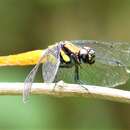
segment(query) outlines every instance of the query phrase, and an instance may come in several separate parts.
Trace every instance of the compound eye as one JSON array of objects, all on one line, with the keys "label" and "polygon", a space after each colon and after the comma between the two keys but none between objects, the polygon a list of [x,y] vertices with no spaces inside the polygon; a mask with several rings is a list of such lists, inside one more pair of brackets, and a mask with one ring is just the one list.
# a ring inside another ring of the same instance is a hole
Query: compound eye
[{"label": "compound eye", "polygon": [[91,49],[88,54],[88,62],[89,64],[93,64],[95,61],[95,51]]},{"label": "compound eye", "polygon": [[80,52],[80,61],[84,63],[93,64],[95,61],[95,51],[89,47],[85,47],[81,49]]},{"label": "compound eye", "polygon": [[84,63],[86,63],[88,58],[88,53],[86,49],[81,49],[80,52],[80,61]]},{"label": "compound eye", "polygon": [[87,54],[82,54],[81,57],[83,62],[86,63],[88,58],[87,59]]}]

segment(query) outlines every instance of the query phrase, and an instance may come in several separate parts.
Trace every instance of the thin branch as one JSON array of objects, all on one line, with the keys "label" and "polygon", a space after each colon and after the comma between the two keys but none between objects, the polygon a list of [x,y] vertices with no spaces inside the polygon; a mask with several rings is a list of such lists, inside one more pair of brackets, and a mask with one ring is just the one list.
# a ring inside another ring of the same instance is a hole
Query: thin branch
[{"label": "thin branch", "polygon": [[[130,92],[128,91],[121,90],[113,88],[102,87],[98,86],[87,85],[71,84],[64,83],[63,81],[59,81],[61,82],[54,84],[56,83],[33,83],[31,91],[31,94],[51,95],[56,96],[62,97],[67,96],[77,96],[88,97],[92,98],[108,100],[118,102],[126,103],[130,103]],[[23,87],[24,84],[22,83],[0,83],[0,95],[22,95]]]}]

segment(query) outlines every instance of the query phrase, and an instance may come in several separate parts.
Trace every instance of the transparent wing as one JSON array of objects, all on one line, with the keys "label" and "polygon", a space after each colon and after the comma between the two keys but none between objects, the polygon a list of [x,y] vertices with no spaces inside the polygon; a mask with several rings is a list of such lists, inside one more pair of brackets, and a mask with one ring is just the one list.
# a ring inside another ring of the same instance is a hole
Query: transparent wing
[{"label": "transparent wing", "polygon": [[103,65],[99,63],[96,63],[92,65],[87,65],[87,67],[84,63],[82,66],[82,68],[80,68],[80,76],[81,80],[88,82],[86,83],[88,84],[97,85],[101,86],[114,87],[125,84],[128,80],[129,76],[127,72],[126,71],[124,66],[111,66],[110,68],[110,65],[106,65],[106,64]]},{"label": "transparent wing", "polygon": [[42,71],[44,82],[49,82],[47,83],[53,82],[57,73],[60,63],[60,55],[61,45],[59,44],[53,47],[54,48],[49,48],[47,54],[47,58],[46,62],[42,65]]},{"label": "transparent wing", "polygon": [[23,102],[26,102],[27,101],[30,94],[31,88],[33,82],[39,67],[42,62],[43,58],[46,56],[47,52],[47,50],[45,50],[44,49],[43,54],[36,65],[35,66],[30,72],[26,78],[24,82],[23,95]]},{"label": "transparent wing", "polygon": [[95,48],[96,56],[96,61],[99,62],[104,63],[102,64],[116,65],[120,65],[118,64],[129,67],[130,65],[130,43],[126,42],[116,42],[112,41],[108,42],[99,41],[91,40],[73,40],[75,41],[70,41],[73,43],[77,45],[82,47],[84,46],[88,46],[93,48],[94,50]]},{"label": "transparent wing", "polygon": [[[23,92],[23,102],[26,102],[27,101],[30,94],[32,84],[34,80],[36,74],[41,63],[43,63],[43,68],[41,69],[43,69],[42,73],[43,71],[43,77],[45,82],[53,82],[54,79],[58,69],[60,62],[60,51],[61,45],[59,44],[55,44],[57,45],[54,45],[48,49],[44,50],[43,53],[43,54],[36,65],[35,66],[31,71],[27,77],[26,76]],[[44,62],[43,60],[44,58]]]},{"label": "transparent wing", "polygon": [[[89,65],[85,64],[81,65],[80,72],[80,80],[81,80],[86,83],[89,84],[104,86],[113,87],[126,83],[129,77],[128,72],[129,72],[130,60],[130,44],[126,42],[106,42],[90,40],[75,40],[70,42],[80,47],[88,46],[94,49],[96,53],[96,61],[93,65]],[[67,81],[65,82],[74,83],[74,67],[72,68],[61,68],[59,72],[58,73],[59,80],[61,79]],[[60,72],[63,71],[62,73]]]},{"label": "transparent wing", "polygon": [[[96,63],[92,65],[84,64],[82,64],[79,70],[80,76],[80,80],[87,84],[94,85],[105,86],[109,87],[113,87],[121,85],[126,83],[129,77],[128,73],[126,72],[124,67],[122,66],[111,66],[104,64],[103,67],[100,63]],[[74,66],[71,68],[62,68],[58,69],[57,80],[57,81],[62,80],[63,80],[68,83],[75,83],[74,78],[75,71],[75,67]]]}]

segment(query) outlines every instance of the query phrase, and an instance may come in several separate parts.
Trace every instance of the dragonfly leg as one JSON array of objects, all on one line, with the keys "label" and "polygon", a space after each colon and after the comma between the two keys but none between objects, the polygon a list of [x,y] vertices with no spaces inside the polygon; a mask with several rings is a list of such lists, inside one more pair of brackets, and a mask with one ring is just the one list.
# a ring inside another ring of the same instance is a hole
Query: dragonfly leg
[{"label": "dragonfly leg", "polygon": [[54,82],[55,84],[52,90],[54,92],[57,85],[60,81],[58,79],[58,75],[56,74]]},{"label": "dragonfly leg", "polygon": [[75,75],[74,79],[76,83],[81,85],[81,87],[88,91],[88,89],[87,88],[83,86],[83,84],[87,84],[87,83],[81,80],[80,81],[79,70],[79,66],[77,65],[75,65]]},{"label": "dragonfly leg", "polygon": [[79,81],[79,67],[76,63],[75,68],[75,72],[74,79],[77,84]]},{"label": "dragonfly leg", "polygon": [[52,90],[54,92],[57,85],[57,82],[56,82]]}]

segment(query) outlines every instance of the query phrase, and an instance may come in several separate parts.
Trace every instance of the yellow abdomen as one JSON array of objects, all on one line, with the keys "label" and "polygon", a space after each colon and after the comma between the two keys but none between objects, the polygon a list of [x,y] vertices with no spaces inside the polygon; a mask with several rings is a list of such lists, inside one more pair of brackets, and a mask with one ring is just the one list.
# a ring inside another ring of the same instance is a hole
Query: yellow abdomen
[{"label": "yellow abdomen", "polygon": [[37,64],[38,61],[42,55],[43,51],[44,50],[34,50],[36,51],[31,51],[23,53],[11,55],[5,56],[0,56],[0,66],[16,66],[19,65],[17,66],[32,65]]}]

